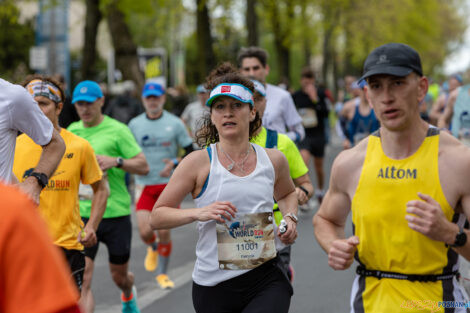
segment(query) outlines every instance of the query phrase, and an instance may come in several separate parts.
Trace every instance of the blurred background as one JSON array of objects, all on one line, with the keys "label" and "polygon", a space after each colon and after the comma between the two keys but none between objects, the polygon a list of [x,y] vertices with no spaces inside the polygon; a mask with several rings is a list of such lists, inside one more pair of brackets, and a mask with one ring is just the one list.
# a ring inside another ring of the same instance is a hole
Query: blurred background
[{"label": "blurred background", "polygon": [[0,74],[2,78],[18,83],[28,74],[34,72],[57,75],[71,88],[84,78],[101,82],[109,94],[132,94],[143,86],[145,79],[157,79],[171,89],[172,101],[168,104],[176,114],[180,113],[179,102],[188,103],[177,98],[193,92],[215,65],[226,60],[236,62],[236,56],[241,47],[256,45],[268,50],[271,70],[267,80],[291,90],[298,88],[301,68],[308,65],[313,68],[319,81],[335,94],[344,87],[343,77],[350,75],[360,76],[364,59],[374,47],[387,42],[402,42],[413,46],[421,55],[425,74],[437,82],[442,81],[452,72],[459,72],[464,78],[468,77],[470,53],[470,37],[467,33],[469,6],[466,0],[278,0],[14,0],[1,0],[0,5]]}]

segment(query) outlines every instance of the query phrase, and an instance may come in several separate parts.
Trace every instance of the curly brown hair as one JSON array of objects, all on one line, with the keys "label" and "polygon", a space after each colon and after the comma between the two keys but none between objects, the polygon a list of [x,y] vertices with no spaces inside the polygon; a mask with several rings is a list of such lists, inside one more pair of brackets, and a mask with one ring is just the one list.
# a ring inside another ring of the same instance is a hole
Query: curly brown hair
[{"label": "curly brown hair", "polygon": [[64,103],[65,99],[65,95],[63,85],[58,80],[51,76],[49,76],[38,74],[30,74],[32,75],[28,75],[22,83],[21,86],[25,87],[32,81],[37,79],[46,82],[50,83],[59,89],[61,102]]},{"label": "curly brown hair", "polygon": [[[254,92],[254,85],[251,80],[241,75],[234,65],[228,62],[224,62],[211,72],[206,79],[205,87],[207,90],[211,90],[221,83],[235,83],[243,85],[252,92]],[[205,147],[212,143],[215,143],[219,141],[219,134],[214,124],[212,123],[210,114],[205,114],[202,119],[202,125],[195,135],[197,144],[201,147]],[[251,140],[252,137],[261,125],[261,120],[257,111],[254,120],[249,123],[249,139]],[[210,109],[212,113],[212,107]]]}]

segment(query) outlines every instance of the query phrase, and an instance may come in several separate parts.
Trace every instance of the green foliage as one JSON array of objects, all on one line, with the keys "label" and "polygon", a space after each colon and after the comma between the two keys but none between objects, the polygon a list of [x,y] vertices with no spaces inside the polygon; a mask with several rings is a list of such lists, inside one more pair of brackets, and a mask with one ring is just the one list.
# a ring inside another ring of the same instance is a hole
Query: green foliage
[{"label": "green foliage", "polygon": [[12,0],[4,0],[0,2],[0,48],[0,72],[2,77],[8,79],[16,80],[14,76],[16,69],[20,67],[27,69],[29,57],[29,48],[34,45],[34,32],[31,21],[30,21],[22,25],[19,21],[20,12]]}]

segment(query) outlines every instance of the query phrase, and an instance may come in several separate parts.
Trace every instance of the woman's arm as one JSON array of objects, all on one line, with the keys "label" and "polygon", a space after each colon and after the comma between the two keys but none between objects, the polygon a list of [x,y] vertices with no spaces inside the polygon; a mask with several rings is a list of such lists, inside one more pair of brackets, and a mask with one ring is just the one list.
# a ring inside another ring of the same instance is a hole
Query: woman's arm
[{"label": "woman's arm", "polygon": [[206,150],[200,150],[192,153],[185,157],[175,170],[169,182],[155,204],[149,219],[151,229],[168,229],[188,224],[194,221],[201,221],[216,220],[221,222],[225,222],[224,217],[229,220],[235,216],[236,209],[230,202],[222,201],[215,202],[208,206],[203,208],[194,208],[179,210],[178,207],[188,193],[200,190],[209,172],[210,166],[210,162]]}]

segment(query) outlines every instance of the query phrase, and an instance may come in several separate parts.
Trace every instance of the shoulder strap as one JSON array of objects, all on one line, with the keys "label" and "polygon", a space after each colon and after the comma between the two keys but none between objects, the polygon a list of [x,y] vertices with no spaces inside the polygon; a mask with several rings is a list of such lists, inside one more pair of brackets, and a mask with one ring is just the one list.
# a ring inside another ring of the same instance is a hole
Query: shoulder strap
[{"label": "shoulder strap", "polygon": [[269,129],[266,129],[267,131],[266,145],[264,146],[267,148],[273,148],[277,147],[278,138],[278,134],[277,131]]}]

